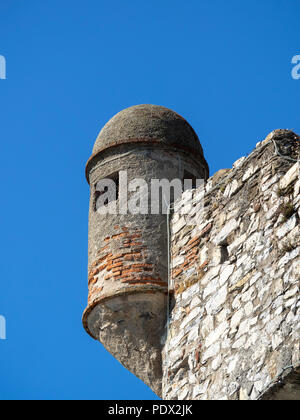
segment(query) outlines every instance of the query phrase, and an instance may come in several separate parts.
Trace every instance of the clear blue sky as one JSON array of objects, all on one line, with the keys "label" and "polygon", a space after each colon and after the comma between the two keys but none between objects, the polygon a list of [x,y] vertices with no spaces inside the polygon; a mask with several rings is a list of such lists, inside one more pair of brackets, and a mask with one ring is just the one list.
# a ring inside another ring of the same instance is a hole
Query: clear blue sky
[{"label": "clear blue sky", "polygon": [[123,108],[140,103],[160,104],[173,109],[187,118],[199,135],[212,173],[219,169],[230,167],[235,160],[248,153],[274,128],[290,128],[300,133],[299,103],[300,81],[291,78],[292,57],[300,53],[299,0],[201,0],[127,0],[1,0],[0,31],[0,53],[7,59],[7,79],[0,82],[1,160],[1,255],[0,314],[7,318],[7,341],[0,340],[0,398],[13,399],[151,399],[156,397],[143,383],[128,372],[98,343],[90,338],[82,328],[81,317],[87,298],[87,234],[89,189],[84,176],[84,167],[98,132],[108,119]]}]

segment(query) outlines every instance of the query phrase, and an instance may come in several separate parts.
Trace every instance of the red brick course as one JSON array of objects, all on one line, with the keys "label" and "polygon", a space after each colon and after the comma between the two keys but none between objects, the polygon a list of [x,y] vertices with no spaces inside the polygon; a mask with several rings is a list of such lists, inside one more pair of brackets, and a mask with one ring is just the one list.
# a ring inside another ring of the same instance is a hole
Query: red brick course
[{"label": "red brick course", "polygon": [[[142,232],[136,230],[129,232],[129,228],[116,225],[113,229],[117,232],[103,240],[107,243],[97,252],[98,257],[91,265],[89,276],[89,296],[93,296],[96,298],[99,293],[106,290],[106,284],[112,284],[109,282],[119,282],[120,286],[123,284],[138,285],[153,285],[166,286],[166,283],[162,281],[155,271],[155,267],[147,262],[148,256],[148,251],[142,240]],[[96,288],[95,284],[100,284]],[[89,299],[95,300],[90,297]]]}]

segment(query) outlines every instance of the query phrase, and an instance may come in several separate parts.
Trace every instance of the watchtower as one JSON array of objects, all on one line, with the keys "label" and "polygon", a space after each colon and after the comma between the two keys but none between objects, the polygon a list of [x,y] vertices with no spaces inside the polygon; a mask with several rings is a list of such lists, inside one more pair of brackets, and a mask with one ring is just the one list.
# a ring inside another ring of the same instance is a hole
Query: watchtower
[{"label": "watchtower", "polygon": [[[164,179],[169,180],[190,178],[207,179],[208,169],[198,137],[186,120],[176,113],[162,106],[148,105],[137,105],[124,110],[113,117],[102,129],[95,143],[93,153],[86,166],[86,176],[90,186],[89,241],[89,292],[88,305],[83,316],[83,324],[88,333],[103,344],[110,353],[120,361],[123,365],[146,383],[159,395],[161,394],[162,363],[161,358],[161,343],[167,315],[168,263],[167,217],[160,207],[158,214],[151,214],[150,196],[142,214],[134,214],[129,211],[127,203],[122,194],[135,179],[144,180],[149,186],[153,179]],[[110,195],[107,189],[111,183],[113,189]],[[129,189],[129,198],[134,192]]]}]

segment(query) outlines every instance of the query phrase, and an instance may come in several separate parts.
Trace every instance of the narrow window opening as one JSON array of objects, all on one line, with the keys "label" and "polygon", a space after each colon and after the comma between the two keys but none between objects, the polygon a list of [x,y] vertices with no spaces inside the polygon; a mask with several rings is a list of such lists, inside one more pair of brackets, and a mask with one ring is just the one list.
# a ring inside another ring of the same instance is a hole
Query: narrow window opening
[{"label": "narrow window opening", "polygon": [[[95,212],[98,209],[99,205],[99,199],[104,193],[107,196],[102,204],[102,205],[106,206],[110,203],[116,200],[118,200],[119,196],[119,174],[120,173],[116,172],[97,182],[94,186],[95,193],[94,194],[94,208]],[[114,188],[110,187],[112,186],[112,182],[113,182]]]},{"label": "narrow window opening", "polygon": [[220,262],[221,264],[225,262],[229,259],[228,247],[227,243],[220,245]]}]

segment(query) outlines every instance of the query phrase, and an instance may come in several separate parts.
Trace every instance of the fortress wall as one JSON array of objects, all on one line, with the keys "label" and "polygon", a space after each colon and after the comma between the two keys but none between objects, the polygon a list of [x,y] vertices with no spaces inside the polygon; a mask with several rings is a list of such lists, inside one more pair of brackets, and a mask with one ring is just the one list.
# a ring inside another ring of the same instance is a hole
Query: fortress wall
[{"label": "fortress wall", "polygon": [[[181,215],[175,212],[171,220],[171,284],[174,288],[173,308],[171,312],[168,332],[163,354],[163,399],[197,399],[204,400],[233,399],[258,399],[262,396],[275,399],[277,390],[293,390],[300,399],[300,387],[289,384],[289,377],[295,385],[298,371],[287,367],[293,365],[296,369],[300,360],[300,300],[299,295],[300,273],[300,237],[299,233],[300,199],[299,163],[282,157],[297,159],[299,152],[299,137],[287,130],[275,130],[248,157],[238,160],[232,169],[219,171],[206,183],[203,210],[196,207],[187,215]],[[201,191],[194,190],[194,201],[201,201]],[[184,196],[181,202],[176,204],[175,211],[188,198]]]}]

